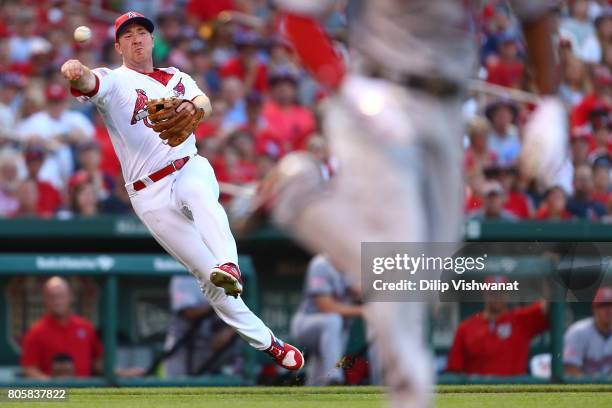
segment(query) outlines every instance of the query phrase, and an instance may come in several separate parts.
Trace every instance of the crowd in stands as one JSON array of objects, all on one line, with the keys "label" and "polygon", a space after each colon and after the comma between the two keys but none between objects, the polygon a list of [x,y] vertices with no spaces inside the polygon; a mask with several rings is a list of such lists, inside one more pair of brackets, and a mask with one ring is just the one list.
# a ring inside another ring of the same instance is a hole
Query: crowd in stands
[{"label": "crowd in stands", "polygon": [[[257,183],[286,152],[301,149],[312,151],[327,169],[335,168],[320,129],[320,105],[328,93],[304,71],[289,45],[279,33],[280,14],[268,0],[195,0],[140,2],[133,0],[100,2],[105,8],[97,10],[92,2],[70,1],[12,0],[0,10],[0,217],[61,217],[125,214],[131,211],[119,165],[101,118],[91,105],[77,102],[58,73],[64,60],[76,57],[90,67],[117,67],[122,63],[114,48],[112,22],[119,13],[133,7],[156,20],[154,62],[157,67],[174,66],[190,74],[211,99],[214,114],[195,131],[199,153],[211,161],[219,181],[240,184]],[[544,187],[524,177],[517,166],[524,124],[535,106],[508,99],[471,93],[465,104],[466,128],[464,140],[465,216],[477,219],[534,220],[562,220],[579,219],[608,221],[612,213],[610,188],[612,115],[612,3],[605,0],[568,0],[553,2],[557,32],[555,39],[560,66],[561,96],[568,109],[570,157],[558,177],[558,185]],[[473,18],[474,40],[480,47],[480,66],[474,76],[493,84],[534,92],[519,24],[504,1],[492,0]],[[350,7],[341,0],[325,19],[325,28],[341,47],[346,41]],[[89,25],[94,33],[92,42],[80,45],[72,40],[73,29],[80,25]],[[222,195],[222,202],[229,205],[230,197]]]}]

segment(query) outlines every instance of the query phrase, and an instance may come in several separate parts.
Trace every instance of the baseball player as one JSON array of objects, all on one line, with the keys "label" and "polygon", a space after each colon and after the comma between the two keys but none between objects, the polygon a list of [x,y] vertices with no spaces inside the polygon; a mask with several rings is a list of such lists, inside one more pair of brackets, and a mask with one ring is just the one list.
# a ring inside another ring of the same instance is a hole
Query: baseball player
[{"label": "baseball player", "polygon": [[[334,0],[280,0],[288,14],[283,23],[285,32],[305,65],[319,81],[337,91],[324,108],[324,130],[330,139],[331,149],[340,162],[338,176],[326,186],[315,163],[304,152],[287,155],[261,187],[256,207],[271,209],[273,220],[290,231],[313,251],[327,253],[334,264],[360,282],[360,242],[451,242],[459,239],[462,201],[461,148],[462,122],[462,89],[476,69],[476,46],[469,28],[475,1],[438,0],[382,0],[358,2],[349,38],[351,62],[348,73],[315,19],[333,6]],[[550,178],[565,159],[565,111],[555,92],[557,85],[546,1],[509,0],[522,22],[539,91],[544,95],[526,128],[522,164],[529,175]],[[391,405],[395,407],[424,407],[429,405],[433,371],[423,338],[423,304],[414,302],[373,302],[366,305],[366,318],[381,351],[386,381],[390,389]]]},{"label": "baseball player", "polygon": [[208,118],[212,110],[209,99],[197,86],[191,77],[173,67],[162,69],[153,67],[152,55],[154,26],[151,20],[136,12],[129,12],[119,16],[115,22],[115,49],[122,56],[123,66],[113,70],[106,68],[90,69],[77,60],[68,60],[61,68],[62,75],[69,81],[73,94],[93,103],[102,115],[121,165],[133,209],[160,245],[191,272],[198,280],[202,290],[219,317],[236,330],[252,347],[266,352],[281,366],[290,370],[299,370],[305,362],[299,349],[276,338],[261,320],[251,312],[240,297],[242,286],[235,241],[229,228],[227,216],[218,201],[219,187],[209,161],[197,154],[193,130],[202,118]]},{"label": "baseball player", "polygon": [[312,259],[308,266],[304,282],[304,296],[291,322],[291,336],[298,341],[309,352],[309,361],[305,368],[306,374],[306,385],[342,384],[344,380],[344,374],[342,368],[337,364],[342,357],[348,344],[349,326],[351,318],[362,316],[362,307],[356,303],[355,294],[350,283],[345,275],[336,270],[324,255],[320,254]]}]

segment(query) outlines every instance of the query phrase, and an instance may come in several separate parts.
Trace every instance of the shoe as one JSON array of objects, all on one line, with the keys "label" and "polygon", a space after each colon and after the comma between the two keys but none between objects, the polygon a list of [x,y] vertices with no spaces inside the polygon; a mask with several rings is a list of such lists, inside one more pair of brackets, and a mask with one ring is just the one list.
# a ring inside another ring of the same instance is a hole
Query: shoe
[{"label": "shoe", "polygon": [[236,298],[242,293],[243,287],[240,270],[239,270],[238,266],[232,263],[225,263],[212,269],[210,277],[210,281],[216,286],[224,289],[226,295]]},{"label": "shoe", "polygon": [[304,365],[304,358],[301,352],[295,347],[272,336],[272,343],[268,349],[264,351],[273,358],[278,365],[288,370],[295,371],[300,370]]}]

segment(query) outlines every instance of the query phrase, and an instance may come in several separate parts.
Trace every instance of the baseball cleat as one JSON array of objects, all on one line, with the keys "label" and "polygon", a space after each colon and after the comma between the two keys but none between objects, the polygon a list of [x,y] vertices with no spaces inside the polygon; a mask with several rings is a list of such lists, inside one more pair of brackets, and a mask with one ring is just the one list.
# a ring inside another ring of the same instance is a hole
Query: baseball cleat
[{"label": "baseball cleat", "polygon": [[272,336],[272,343],[268,349],[264,351],[274,359],[277,364],[286,369],[294,371],[300,370],[304,365],[304,358],[301,352],[295,347]]},{"label": "baseball cleat", "polygon": [[210,277],[210,281],[216,286],[224,289],[226,295],[236,298],[242,293],[243,289],[241,274],[238,266],[232,263],[225,263],[212,269]]}]

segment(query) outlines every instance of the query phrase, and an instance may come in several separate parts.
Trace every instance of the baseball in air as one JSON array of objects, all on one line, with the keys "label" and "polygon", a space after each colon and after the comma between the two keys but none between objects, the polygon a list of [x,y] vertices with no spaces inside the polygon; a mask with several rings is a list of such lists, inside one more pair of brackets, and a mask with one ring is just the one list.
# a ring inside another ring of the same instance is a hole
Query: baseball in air
[{"label": "baseball in air", "polygon": [[89,27],[85,26],[80,26],[75,29],[74,34],[74,39],[78,42],[82,43],[86,42],[90,40],[92,35],[91,30]]}]

